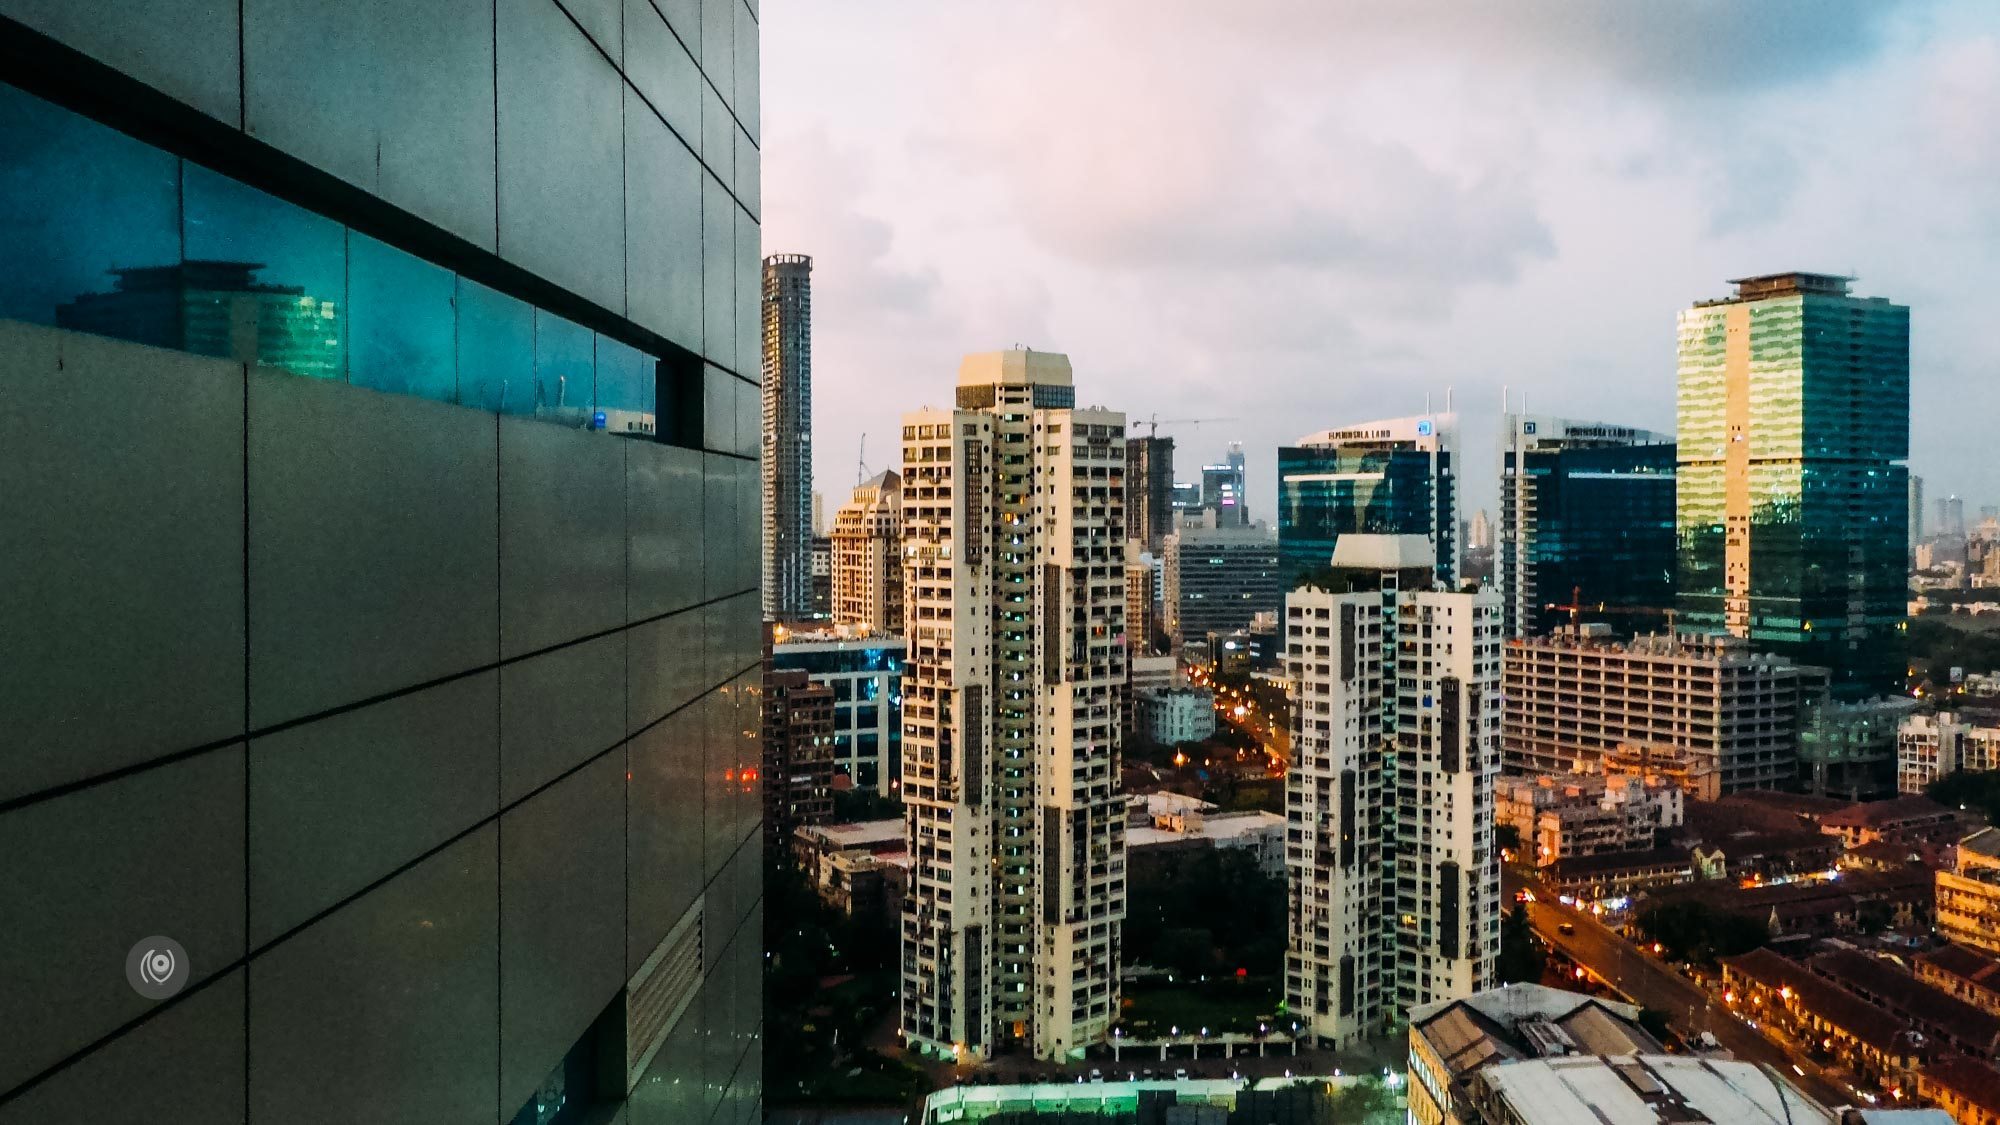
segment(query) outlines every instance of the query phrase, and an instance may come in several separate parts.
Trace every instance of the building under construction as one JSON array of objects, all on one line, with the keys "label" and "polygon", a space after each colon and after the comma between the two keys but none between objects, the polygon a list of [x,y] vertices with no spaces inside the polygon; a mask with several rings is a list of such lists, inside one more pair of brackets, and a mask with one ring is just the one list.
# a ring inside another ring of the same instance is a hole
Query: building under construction
[{"label": "building under construction", "polygon": [[1509,772],[1652,772],[1678,781],[1696,797],[1707,799],[1742,790],[1791,787],[1796,778],[1798,733],[1804,704],[1825,694],[1825,671],[1796,665],[1786,658],[1753,652],[1746,640],[1727,636],[1645,635],[1626,642],[1613,640],[1608,626],[1588,624],[1543,637],[1512,639],[1503,648],[1503,760]]}]

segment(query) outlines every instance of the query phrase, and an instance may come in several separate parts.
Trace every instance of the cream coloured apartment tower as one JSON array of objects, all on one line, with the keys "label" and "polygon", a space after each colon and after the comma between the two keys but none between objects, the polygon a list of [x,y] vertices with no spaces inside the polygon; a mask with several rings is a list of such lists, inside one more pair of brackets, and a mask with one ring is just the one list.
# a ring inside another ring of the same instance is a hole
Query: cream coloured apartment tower
[{"label": "cream coloured apartment tower", "polygon": [[911,1046],[935,1055],[977,1059],[1014,1045],[1047,1059],[1069,1057],[1104,1037],[1118,1008],[1119,931],[1125,908],[1123,801],[1119,791],[1120,690],[1125,678],[1124,415],[1076,407],[1070,364],[1064,355],[1018,349],[967,357],[960,369],[954,409],[926,409],[903,417],[903,545],[907,655],[903,685],[903,788],[913,864],[902,920],[902,1034]]},{"label": "cream coloured apartment tower", "polygon": [[831,593],[834,624],[870,635],[901,634],[903,622],[900,477],[894,470],[886,470],[855,487],[851,500],[837,511],[830,537],[832,554]]},{"label": "cream coloured apartment tower", "polygon": [[1493,986],[1499,938],[1500,896],[1494,793],[1499,767],[1501,596],[1491,589],[1467,594],[1433,589],[1434,553],[1425,535],[1347,534],[1335,546],[1332,585],[1301,587],[1286,596],[1285,636],[1287,671],[1297,686],[1293,721],[1294,759],[1287,783],[1288,944],[1286,974],[1287,1006],[1320,1042],[1338,1048],[1393,1029],[1412,1006],[1462,998]]}]

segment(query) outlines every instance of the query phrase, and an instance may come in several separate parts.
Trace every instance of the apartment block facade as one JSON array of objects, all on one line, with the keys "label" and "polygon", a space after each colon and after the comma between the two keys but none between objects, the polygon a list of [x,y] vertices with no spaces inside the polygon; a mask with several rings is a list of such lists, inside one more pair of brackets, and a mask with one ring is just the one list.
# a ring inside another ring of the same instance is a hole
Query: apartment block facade
[{"label": "apartment block facade", "polygon": [[1796,666],[1783,657],[1754,653],[1743,639],[1723,636],[1646,635],[1621,643],[1600,626],[1584,626],[1581,632],[1510,640],[1505,647],[1503,753],[1511,773],[1563,773],[1606,764],[1678,777],[1695,797],[1707,799],[1747,789],[1789,788],[1797,775],[1797,741],[1804,705],[1825,691],[1822,671]]},{"label": "apartment block facade", "polygon": [[1340,1048],[1395,1027],[1411,1007],[1468,996],[1492,985],[1500,922],[1499,856],[1494,840],[1495,784],[1499,771],[1501,601],[1496,592],[1462,593],[1433,590],[1434,558],[1425,536],[1345,536],[1333,557],[1334,588],[1302,587],[1288,594],[1284,627],[1287,673],[1297,685],[1287,803],[1288,944],[1286,1002],[1321,1042]]},{"label": "apartment block facade", "polygon": [[831,559],[831,610],[834,627],[881,635],[901,634],[903,621],[900,476],[890,469],[857,486],[849,503],[838,509],[830,535]]},{"label": "apartment block facade", "polygon": [[846,637],[831,633],[793,633],[773,648],[773,662],[777,667],[800,669],[832,691],[834,702],[832,734],[835,772],[847,775],[854,786],[884,796],[897,796],[900,787],[902,730],[901,689],[905,641],[899,636]]},{"label": "apartment block facade", "polygon": [[1976,722],[1970,715],[1952,712],[1910,714],[1900,722],[1896,734],[1897,788],[1903,794],[1923,794],[1931,783],[1944,776],[1958,771],[1983,772],[2000,769],[2000,721]]},{"label": "apartment block facade", "polygon": [[835,767],[833,690],[825,684],[814,682],[805,671],[767,666],[764,675],[761,711],[763,754],[761,786],[764,796],[764,825],[767,849],[780,849],[787,846],[796,827],[830,821]]},{"label": "apartment block facade", "polygon": [[959,372],[955,409],[925,409],[903,417],[903,474],[907,660],[903,685],[903,797],[910,810],[912,872],[902,920],[902,1033],[909,1046],[944,1057],[979,1058],[1014,1043],[1042,1058],[1067,1058],[1106,1036],[1118,1011],[1119,931],[1125,908],[1124,807],[1119,780],[1122,690],[1126,680],[1124,415],[1077,405],[1069,361],[1060,354],[1017,349],[967,357]]},{"label": "apartment block facade", "polygon": [[[762,804],[758,787],[759,19],[756,2],[584,4],[539,0],[0,2],[0,463],[0,904],[0,1122],[538,1122],[583,1117],[647,1125],[761,1120]],[[121,969],[128,950],[154,934],[179,943],[185,988],[162,1000],[137,992]]]}]

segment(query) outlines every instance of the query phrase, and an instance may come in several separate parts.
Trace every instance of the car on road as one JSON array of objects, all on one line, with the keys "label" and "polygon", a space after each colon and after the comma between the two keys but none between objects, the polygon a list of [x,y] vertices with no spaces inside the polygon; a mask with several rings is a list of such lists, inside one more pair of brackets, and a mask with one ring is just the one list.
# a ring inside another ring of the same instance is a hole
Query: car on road
[{"label": "car on road", "polygon": [[1092,1068],[1089,1073],[1089,1078],[1091,1082],[1096,1082],[1100,1083],[1105,1080],[1100,1068]]},{"label": "car on road", "polygon": [[1187,1080],[1189,1076],[1188,1071],[1185,1067],[1180,1067],[1175,1069],[1174,1076],[1175,1080]]},{"label": "car on road", "polygon": [[1573,922],[1563,921],[1558,926],[1558,933],[1565,935],[1572,935],[1576,933],[1576,928]]}]

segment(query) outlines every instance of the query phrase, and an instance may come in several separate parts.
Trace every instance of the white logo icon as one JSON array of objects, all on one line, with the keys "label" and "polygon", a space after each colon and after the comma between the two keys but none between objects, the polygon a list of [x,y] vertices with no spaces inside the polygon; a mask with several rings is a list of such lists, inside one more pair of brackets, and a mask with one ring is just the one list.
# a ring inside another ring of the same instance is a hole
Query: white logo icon
[{"label": "white logo icon", "polygon": [[140,969],[140,975],[146,982],[157,986],[167,984],[173,976],[176,966],[176,961],[172,950],[157,949],[146,951],[142,958]]},{"label": "white logo icon", "polygon": [[127,954],[126,967],[128,982],[141,995],[149,999],[162,1000],[175,995],[187,984],[191,975],[189,957],[181,943],[163,935],[154,935],[135,944]]}]

